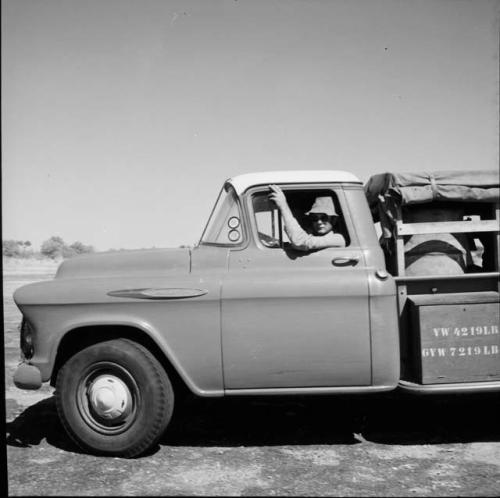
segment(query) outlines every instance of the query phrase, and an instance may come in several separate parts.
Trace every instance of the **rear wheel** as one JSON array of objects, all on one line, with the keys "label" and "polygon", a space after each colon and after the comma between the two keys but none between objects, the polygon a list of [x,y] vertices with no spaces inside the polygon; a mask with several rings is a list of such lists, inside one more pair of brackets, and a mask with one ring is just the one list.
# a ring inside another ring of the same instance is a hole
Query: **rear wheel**
[{"label": "rear wheel", "polygon": [[56,399],[57,409],[63,425],[71,438],[84,450],[91,453],[127,457],[135,457],[150,449],[160,439],[172,416],[174,397],[172,386],[164,369],[152,353],[141,345],[126,339],[114,339],[89,346],[72,356],[61,369],[58,375],[56,385]]}]

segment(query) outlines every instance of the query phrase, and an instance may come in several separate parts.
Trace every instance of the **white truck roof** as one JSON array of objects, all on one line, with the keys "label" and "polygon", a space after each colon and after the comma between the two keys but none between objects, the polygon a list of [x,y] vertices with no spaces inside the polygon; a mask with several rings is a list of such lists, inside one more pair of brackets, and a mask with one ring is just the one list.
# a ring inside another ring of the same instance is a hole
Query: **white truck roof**
[{"label": "white truck roof", "polygon": [[331,170],[290,170],[286,171],[273,171],[249,173],[236,176],[227,180],[234,188],[238,195],[242,193],[248,188],[252,186],[266,184],[301,183],[337,183],[341,182],[358,183],[362,184],[361,180],[351,173],[343,171]]}]

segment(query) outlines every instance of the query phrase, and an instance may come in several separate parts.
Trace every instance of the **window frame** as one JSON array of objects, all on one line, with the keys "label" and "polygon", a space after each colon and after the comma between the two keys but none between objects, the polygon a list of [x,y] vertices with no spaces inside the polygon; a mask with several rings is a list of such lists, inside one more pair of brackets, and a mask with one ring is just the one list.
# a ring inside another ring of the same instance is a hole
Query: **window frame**
[{"label": "window frame", "polygon": [[[219,192],[219,193],[213,206],[199,241],[198,246],[203,246],[224,247],[232,249],[242,249],[248,245],[248,235],[246,217],[241,201],[234,188],[230,183],[225,183]],[[215,210],[224,192],[227,195],[232,195],[235,201],[239,215],[241,231],[241,238],[238,242],[232,243],[223,243],[202,241],[208,229],[214,215],[216,215]]]},{"label": "window frame", "polygon": [[[342,185],[334,186],[331,184],[313,183],[315,184],[277,184],[285,193],[295,191],[311,191],[327,191],[331,193],[340,209],[339,215],[342,216],[346,232],[349,238],[349,244],[341,248],[324,248],[327,249],[354,249],[360,247],[359,242],[354,225],[350,217],[350,212],[347,205]],[[262,250],[267,250],[284,249],[283,245],[274,247],[265,246],[260,239],[256,215],[253,209],[253,197],[257,194],[269,191],[268,186],[260,185],[248,189],[245,193],[246,194],[245,205],[248,213],[249,223],[249,228],[255,245]],[[282,221],[282,229],[284,232],[284,224]],[[279,214],[280,219],[282,214]]]}]

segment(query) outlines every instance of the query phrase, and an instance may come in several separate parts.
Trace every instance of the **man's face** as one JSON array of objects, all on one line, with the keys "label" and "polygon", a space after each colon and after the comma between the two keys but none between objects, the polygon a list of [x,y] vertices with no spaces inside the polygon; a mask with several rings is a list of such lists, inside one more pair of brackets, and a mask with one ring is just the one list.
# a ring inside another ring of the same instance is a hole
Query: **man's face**
[{"label": "man's face", "polygon": [[312,226],[313,230],[316,235],[325,235],[333,230],[333,226],[330,218],[328,215],[321,213],[314,213],[309,215],[312,222]]}]

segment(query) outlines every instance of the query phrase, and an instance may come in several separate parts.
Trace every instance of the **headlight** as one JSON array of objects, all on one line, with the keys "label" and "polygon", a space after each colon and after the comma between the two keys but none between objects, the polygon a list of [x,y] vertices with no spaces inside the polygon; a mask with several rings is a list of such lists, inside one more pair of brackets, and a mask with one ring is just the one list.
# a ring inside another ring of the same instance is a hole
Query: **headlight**
[{"label": "headlight", "polygon": [[24,357],[28,360],[32,358],[34,353],[33,336],[33,330],[31,326],[28,321],[23,318],[21,326],[20,337],[20,347]]}]

